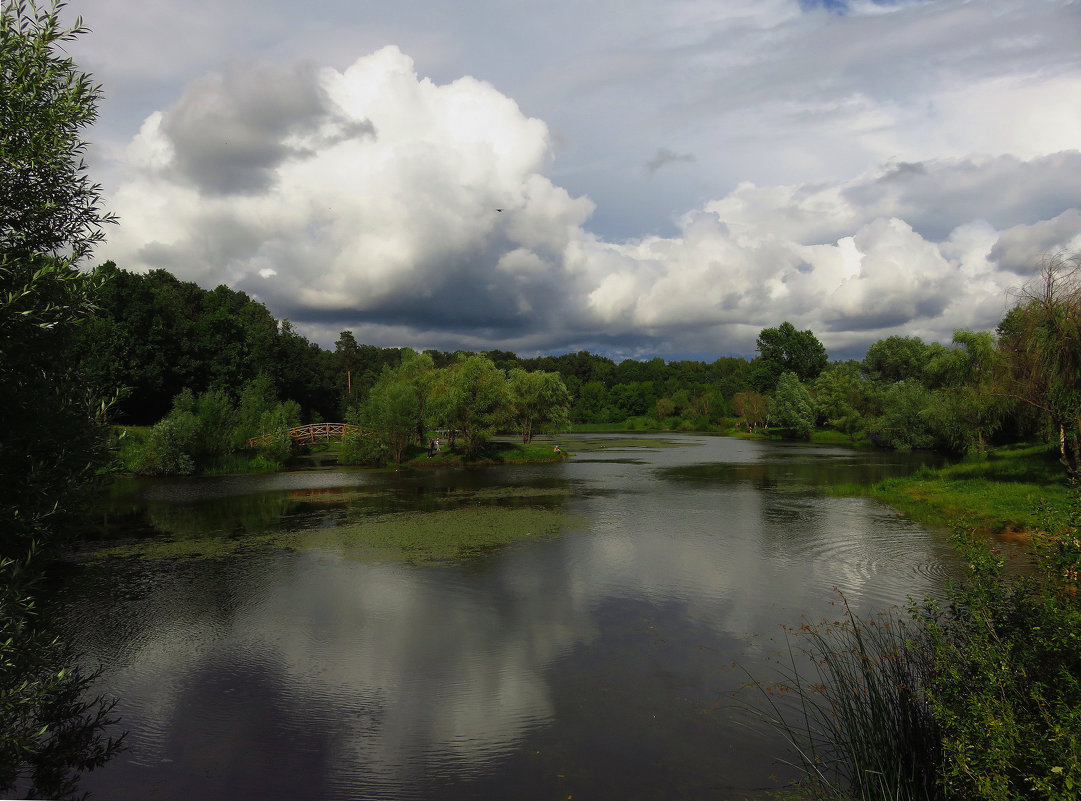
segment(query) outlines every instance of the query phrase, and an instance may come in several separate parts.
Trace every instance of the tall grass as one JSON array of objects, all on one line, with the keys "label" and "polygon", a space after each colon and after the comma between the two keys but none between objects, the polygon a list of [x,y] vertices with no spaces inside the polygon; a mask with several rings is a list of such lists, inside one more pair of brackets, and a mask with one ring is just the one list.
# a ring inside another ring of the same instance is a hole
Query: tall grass
[{"label": "tall grass", "polygon": [[779,666],[779,680],[766,684],[754,681],[767,705],[759,710],[760,717],[783,734],[796,758],[792,762],[804,775],[797,797],[828,800],[927,801],[938,798],[937,777],[941,760],[938,731],[923,692],[930,664],[923,650],[913,646],[912,638],[918,635],[895,610],[865,620],[855,616],[842,595],[840,620],[787,629],[788,662]]}]

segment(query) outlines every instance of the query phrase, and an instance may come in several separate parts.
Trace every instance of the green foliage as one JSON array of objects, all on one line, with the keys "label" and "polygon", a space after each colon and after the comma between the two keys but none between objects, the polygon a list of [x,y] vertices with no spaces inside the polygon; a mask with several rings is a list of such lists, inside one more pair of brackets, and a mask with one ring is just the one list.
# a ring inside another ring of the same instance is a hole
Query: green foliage
[{"label": "green foliage", "polygon": [[82,32],[81,22],[69,29],[60,25],[57,5],[4,2],[0,7],[0,415],[0,792],[19,786],[34,797],[69,797],[76,789],[78,772],[99,766],[118,750],[120,742],[103,736],[112,705],[88,693],[95,677],[74,667],[79,657],[49,635],[33,598],[51,549],[64,535],[69,521],[82,507],[90,481],[104,460],[104,416],[109,404],[95,396],[72,349],[73,339],[93,308],[100,282],[77,271],[76,264],[102,237],[102,226],[111,220],[98,206],[98,188],[86,175],[80,130],[95,119],[99,89],[63,55],[64,44]]},{"label": "green foliage", "polygon": [[[912,606],[907,622],[894,613],[861,621],[846,608],[842,621],[805,626],[791,636],[806,639],[812,670],[800,669],[794,656],[778,684],[758,687],[768,693],[767,719],[786,733],[804,768],[809,798],[957,799],[961,801],[1014,801],[1021,798],[1060,801],[1076,798],[1081,787],[1081,598],[1077,593],[1081,567],[1081,498],[1074,494],[1069,510],[1043,513],[1045,524],[1033,543],[1034,571],[1007,574],[1002,559],[969,531],[959,530],[954,542],[969,566],[967,580],[950,586],[945,603],[928,600]],[[775,700],[778,693],[795,695],[799,714],[795,718]]]},{"label": "green foliage", "polygon": [[144,442],[142,453],[136,463],[136,472],[145,475],[189,475],[195,472],[197,455],[201,438],[198,418],[195,413],[196,401],[191,391],[186,389],[175,398],[172,412],[153,427]]},{"label": "green foliage", "polygon": [[62,45],[81,32],[78,22],[72,30],[61,27],[55,10],[5,3],[0,10],[0,232],[0,478],[0,556],[23,557],[32,541],[49,542],[63,530],[66,514],[82,505],[81,489],[86,487],[103,457],[104,429],[97,425],[109,405],[92,394],[71,351],[72,339],[93,308],[100,284],[77,270],[75,262],[102,238],[102,225],[111,219],[98,209],[98,189],[88,178],[80,157],[84,146],[78,132],[95,118],[99,90],[62,55]]},{"label": "green foliage", "polygon": [[874,343],[869,347],[862,364],[863,371],[871,380],[890,384],[906,380],[921,380],[925,369],[931,359],[932,347],[917,337],[890,336]]},{"label": "green foliage", "polygon": [[1037,409],[1049,419],[1058,443],[1059,457],[1069,479],[1076,484],[1081,482],[1081,253],[1066,257],[1060,254],[1046,259],[1037,278],[1022,291],[1020,301],[999,325],[999,344],[1005,368],[1003,382],[1012,397]]},{"label": "green foliage", "polygon": [[366,401],[361,407],[358,422],[363,427],[373,430],[385,446],[394,464],[400,465],[404,454],[416,431],[421,408],[417,393],[411,382],[401,375],[388,369],[371,390]]},{"label": "green foliage", "polygon": [[365,400],[350,417],[350,421],[373,433],[364,439],[350,438],[345,447],[346,458],[353,462],[380,462],[385,458],[391,458],[399,466],[410,443],[423,441],[432,415],[431,401],[438,376],[431,356],[406,349],[398,366],[394,368],[385,367]]},{"label": "green foliage", "polygon": [[246,468],[247,456],[239,463],[233,455],[248,447],[249,439],[260,438],[257,448],[264,461],[256,467],[260,471],[270,464],[284,464],[291,458],[293,446],[288,430],[301,424],[301,407],[294,401],[277,402],[271,383],[265,376],[259,376],[242,389],[239,408],[234,405],[230,396],[222,390],[209,390],[197,396],[189,389],[185,389],[174,398],[172,411],[149,430],[137,455],[127,460],[135,472],[146,475],[189,475],[196,472],[228,472],[230,467]]},{"label": "green foliage", "polygon": [[264,410],[260,420],[260,430],[270,435],[258,444],[258,453],[269,463],[285,464],[292,455],[293,443],[288,431],[300,424],[301,411],[299,404],[292,400],[273,404],[271,408]]},{"label": "green foliage", "polygon": [[943,432],[939,438],[949,450],[955,453],[965,453],[973,449],[981,454],[987,453],[989,437],[999,429],[1008,410],[1008,404],[1001,392],[997,382],[1001,361],[994,337],[989,333],[958,330],[954,333],[952,349],[942,349],[927,365],[925,373],[932,382],[943,389],[938,396],[933,412],[937,425]]},{"label": "green foliage", "polygon": [[814,404],[816,419],[841,432],[853,436],[861,429],[862,417],[860,410],[865,397],[865,390],[856,365],[851,362],[830,364],[814,382]]},{"label": "green foliage", "polygon": [[122,738],[105,737],[104,730],[117,722],[111,715],[115,702],[93,694],[92,688],[99,674],[61,666],[76,664],[77,656],[59,640],[44,633],[33,596],[37,578],[32,557],[20,561],[0,557],[0,746],[0,791],[13,789],[17,784],[30,789],[30,797],[69,798],[76,792],[79,772],[99,767],[122,749]]},{"label": "green foliage", "polygon": [[266,427],[265,423],[274,423],[274,419],[266,417],[267,413],[275,409],[278,404],[277,392],[270,377],[265,374],[261,374],[240,389],[236,416],[237,424],[232,444],[236,448],[245,448],[250,440],[260,437],[276,429]]},{"label": "green foliage", "polygon": [[285,397],[299,402],[302,408],[338,419],[337,396],[332,382],[333,356],[300,335],[286,319],[279,324],[265,307],[242,293],[223,286],[208,291],[161,270],[136,275],[107,262],[96,269],[94,276],[105,282],[95,313],[78,338],[80,357],[96,387],[126,388],[116,410],[128,422],[151,423],[166,414],[174,396],[186,387],[198,394],[214,388],[234,393],[259,376],[265,377]]},{"label": "green foliage", "polygon": [[[48,8],[8,1],[0,12],[0,75],[4,84],[0,106],[0,183],[4,188],[0,209],[0,248],[5,268],[12,267],[11,261],[40,255],[65,256],[70,263],[84,257],[103,236],[102,225],[112,220],[99,207],[100,187],[89,179],[83,157],[86,145],[79,132],[95,120],[101,90],[63,54],[64,44],[85,32],[80,19],[69,29],[60,24],[58,4]],[[64,307],[28,302],[35,315],[65,314]]]},{"label": "green foliage", "polygon": [[901,451],[930,448],[936,443],[925,411],[930,406],[932,394],[916,380],[902,380],[890,386],[883,397],[883,413],[870,423],[868,433],[873,442]]},{"label": "green foliage", "polygon": [[433,390],[434,418],[442,422],[443,426],[452,430],[452,437],[462,437],[466,458],[476,458],[496,428],[506,420],[510,406],[510,392],[506,377],[490,360],[482,356],[473,355],[464,357],[455,364],[442,372]]},{"label": "green foliage", "polygon": [[516,367],[509,372],[508,379],[511,406],[510,417],[521,432],[523,444],[530,444],[535,433],[553,433],[565,429],[569,422],[568,413],[571,401],[567,388],[557,373],[537,371],[530,372]]},{"label": "green foliage", "polygon": [[734,397],[732,403],[735,413],[743,423],[747,431],[753,431],[758,427],[765,423],[769,407],[769,399],[760,393],[750,392],[741,392]]},{"label": "green foliage", "polygon": [[775,394],[770,406],[770,417],[776,424],[790,429],[798,438],[809,439],[814,427],[814,406],[809,392],[794,372],[786,372],[779,377]]},{"label": "green foliage", "polygon": [[347,432],[343,437],[342,444],[339,450],[339,464],[354,465],[365,464],[379,466],[385,464],[390,457],[389,447],[384,439],[367,433]]},{"label": "green foliage", "polygon": [[1007,579],[1003,561],[970,535],[959,533],[956,543],[971,566],[968,581],[951,589],[949,604],[944,609],[929,603],[920,612],[932,665],[926,693],[931,713],[941,729],[945,763],[942,780],[947,796],[1002,801],[1019,798],[1074,799],[1081,788],[1081,608],[1076,593],[1077,572],[1081,564],[1081,546],[1075,545],[1081,520],[1075,507],[1069,527],[1052,526],[1037,539],[1035,574]]},{"label": "green foliage", "polygon": [[775,328],[766,328],[761,331],[756,342],[756,349],[760,354],[753,364],[751,382],[758,391],[769,395],[774,391],[781,376],[787,372],[794,372],[801,382],[813,381],[827,365],[828,358],[825,348],[811,330],[797,331],[793,325],[787,321]]}]

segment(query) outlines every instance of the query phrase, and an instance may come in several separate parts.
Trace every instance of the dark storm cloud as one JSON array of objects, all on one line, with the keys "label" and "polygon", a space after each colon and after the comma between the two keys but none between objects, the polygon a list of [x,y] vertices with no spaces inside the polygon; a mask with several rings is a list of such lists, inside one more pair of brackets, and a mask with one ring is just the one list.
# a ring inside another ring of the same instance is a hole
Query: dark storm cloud
[{"label": "dark storm cloud", "polygon": [[234,66],[220,74],[208,76],[193,82],[174,106],[163,116],[162,129],[174,149],[173,167],[180,178],[211,194],[249,194],[264,191],[273,183],[273,170],[287,159],[310,156],[313,151],[288,142],[292,135],[318,133],[319,145],[329,146],[337,140],[374,135],[374,129],[368,121],[338,121],[335,126],[335,109],[318,83],[316,71],[308,64],[282,68],[261,64]]}]

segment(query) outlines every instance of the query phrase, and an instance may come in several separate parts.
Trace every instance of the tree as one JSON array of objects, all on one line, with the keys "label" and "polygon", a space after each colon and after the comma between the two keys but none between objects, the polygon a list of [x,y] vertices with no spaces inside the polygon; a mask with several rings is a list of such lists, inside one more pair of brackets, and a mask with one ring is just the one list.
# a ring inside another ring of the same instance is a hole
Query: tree
[{"label": "tree", "polygon": [[977,332],[958,330],[953,335],[954,349],[944,349],[932,359],[925,369],[925,373],[934,384],[942,387],[941,402],[950,432],[948,447],[959,454],[974,448],[981,455],[987,453],[987,439],[999,429],[1007,410],[1006,399],[1002,397],[998,383],[1000,359],[994,336],[988,332]]},{"label": "tree", "polygon": [[769,399],[764,395],[754,392],[740,392],[735,395],[732,403],[735,414],[744,421],[748,431],[752,431],[765,422],[769,404]]},{"label": "tree", "polygon": [[930,448],[935,445],[935,437],[927,411],[935,405],[935,399],[930,391],[916,379],[898,381],[885,392],[882,402],[883,407],[882,414],[871,423],[869,437],[877,443],[901,451]]},{"label": "tree", "polygon": [[423,445],[432,420],[430,405],[437,377],[433,357],[426,353],[418,353],[408,347],[401,351],[401,363],[395,370],[395,374],[410,387],[415,397],[415,409],[413,433],[413,441],[419,445]]},{"label": "tree", "polygon": [[777,383],[776,393],[770,406],[770,415],[776,424],[790,429],[798,437],[808,439],[813,431],[815,418],[813,401],[808,390],[799,380],[795,373],[790,371],[781,375]]},{"label": "tree", "polygon": [[405,451],[414,437],[419,411],[418,399],[413,386],[403,377],[387,369],[371,390],[360,411],[359,423],[364,427],[372,429],[385,445],[396,465],[400,465]]},{"label": "tree", "polygon": [[869,348],[862,363],[862,370],[869,379],[886,383],[894,383],[909,379],[923,380],[924,370],[933,356],[933,348],[918,337],[891,336],[873,343]]},{"label": "tree", "polygon": [[814,401],[816,417],[831,427],[852,436],[858,431],[861,423],[860,408],[865,394],[857,363],[853,362],[831,363],[814,382]]},{"label": "tree", "polygon": [[999,343],[1006,367],[1004,374],[1006,392],[1010,397],[1039,409],[1048,416],[1058,441],[1059,458],[1071,483],[1081,483],[1081,253],[1070,255],[1059,254],[1045,259],[1036,278],[1021,290],[1018,302],[999,325]]},{"label": "tree", "polygon": [[461,436],[467,458],[477,456],[499,424],[503,422],[507,414],[510,398],[506,376],[487,358],[477,355],[464,356],[455,364],[442,372],[433,392],[434,416],[452,431],[452,437]]},{"label": "tree", "polygon": [[333,380],[339,391],[342,401],[342,406],[347,409],[355,403],[358,395],[357,390],[361,365],[360,348],[352,331],[346,329],[340,333],[339,338],[335,343],[333,366],[334,373]]},{"label": "tree", "polygon": [[72,351],[74,333],[92,311],[99,282],[77,270],[77,264],[103,236],[103,226],[112,219],[99,209],[99,190],[86,174],[80,130],[94,120],[100,90],[61,53],[63,44],[84,31],[79,20],[70,29],[60,25],[57,4],[44,9],[31,4],[4,2],[0,7],[0,456],[0,674],[0,791],[10,789],[22,776],[35,796],[55,797],[73,793],[78,771],[100,765],[118,749],[119,743],[102,735],[111,706],[101,699],[83,700],[93,677],[71,666],[78,659],[47,633],[32,597],[50,545],[55,544],[85,500],[84,492],[102,458],[102,403],[92,395]]},{"label": "tree", "polygon": [[537,431],[559,431],[568,425],[568,413],[571,401],[569,393],[558,373],[538,371],[530,372],[517,368],[511,370],[508,376],[512,417],[522,436],[523,443],[529,444]]},{"label": "tree", "polygon": [[828,356],[824,347],[811,330],[797,331],[793,325],[787,321],[775,328],[762,329],[757,339],[756,346],[759,356],[753,366],[752,383],[759,392],[772,393],[781,375],[786,372],[793,372],[801,382],[814,381],[828,363]]}]

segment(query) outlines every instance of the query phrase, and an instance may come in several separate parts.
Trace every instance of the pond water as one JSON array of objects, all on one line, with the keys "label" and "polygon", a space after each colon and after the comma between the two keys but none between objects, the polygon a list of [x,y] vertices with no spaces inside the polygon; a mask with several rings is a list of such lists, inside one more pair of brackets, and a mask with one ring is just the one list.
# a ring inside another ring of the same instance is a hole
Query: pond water
[{"label": "pond water", "polygon": [[647,437],[594,436],[560,441],[575,456],[562,463],[403,472],[332,469],[261,476],[128,481],[117,486],[103,516],[103,557],[70,566],[61,601],[71,638],[103,672],[98,689],[117,696],[128,749],[82,782],[94,797],[156,799],[679,799],[758,797],[793,777],[778,735],[758,727],[736,698],[749,674],[765,679],[787,645],[781,625],[837,616],[838,588],[858,612],[879,609],[939,590],[957,563],[942,532],[929,531],[870,500],[826,496],[822,487],[839,482],[870,481],[913,470],[920,458],[866,451],[673,434]]}]

